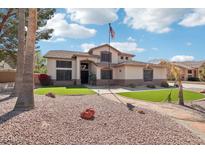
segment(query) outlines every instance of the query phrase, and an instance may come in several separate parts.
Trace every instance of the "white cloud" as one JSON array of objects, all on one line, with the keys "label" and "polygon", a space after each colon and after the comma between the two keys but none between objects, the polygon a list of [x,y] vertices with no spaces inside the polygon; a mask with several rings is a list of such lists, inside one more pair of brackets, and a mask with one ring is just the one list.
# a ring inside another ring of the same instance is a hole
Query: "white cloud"
[{"label": "white cloud", "polygon": [[81,43],[81,48],[84,52],[88,52],[88,50],[96,46],[95,44],[83,43],[82,45]]},{"label": "white cloud", "polygon": [[142,52],[146,49],[142,48],[139,48],[137,43],[135,42],[111,42],[111,46],[115,47],[116,48],[121,51],[126,52]]},{"label": "white cloud", "polygon": [[186,45],[188,46],[192,46],[192,43],[191,42],[187,42]]},{"label": "white cloud", "polygon": [[127,40],[130,41],[135,41],[135,39],[130,36],[130,38],[129,36]]},{"label": "white cloud", "polygon": [[187,61],[193,61],[194,59],[194,57],[192,56],[181,55],[177,55],[173,57],[169,60],[174,61],[180,62]]},{"label": "white cloud", "polygon": [[92,37],[96,34],[96,30],[94,29],[90,29],[85,27],[78,24],[69,24],[65,18],[66,16],[66,14],[62,13],[56,13],[52,18],[48,20],[46,25],[45,26],[40,28],[40,30],[43,29],[54,29],[54,32],[52,34],[52,39],[55,40],[57,38],[72,38],[76,39],[80,38],[80,39]]},{"label": "white cloud", "polygon": [[156,51],[160,50],[158,48],[154,47],[150,49],[152,49],[152,50]]},{"label": "white cloud", "polygon": [[[142,52],[146,49],[138,47],[138,44],[135,42],[111,42],[110,45],[123,52],[127,52],[131,53],[136,52]],[[83,43],[82,45],[81,43],[81,49],[85,52],[86,52],[91,48],[98,46],[99,45],[94,44],[90,43],[92,44],[87,43]],[[104,44],[103,42],[101,45]]]},{"label": "white cloud", "polygon": [[193,9],[193,11],[185,16],[185,17],[179,24],[186,27],[193,27],[198,26],[205,25],[205,9]]},{"label": "white cloud", "polygon": [[118,9],[104,8],[94,8],[82,9],[84,8],[77,9],[73,8],[71,9],[66,9],[68,14],[70,15],[71,21],[73,21],[77,22],[81,24],[94,24],[101,25],[113,22],[117,20],[118,18],[118,17],[117,13]]},{"label": "white cloud", "polygon": [[189,9],[132,9],[128,8],[130,9],[125,9],[126,16],[124,20],[124,23],[135,29],[143,29],[150,32],[161,33],[165,33],[171,31],[171,27],[170,27],[173,23],[178,21],[181,19],[182,19]]},{"label": "white cloud", "polygon": [[65,42],[67,40],[63,38],[52,38],[48,40],[41,40],[44,42]]}]

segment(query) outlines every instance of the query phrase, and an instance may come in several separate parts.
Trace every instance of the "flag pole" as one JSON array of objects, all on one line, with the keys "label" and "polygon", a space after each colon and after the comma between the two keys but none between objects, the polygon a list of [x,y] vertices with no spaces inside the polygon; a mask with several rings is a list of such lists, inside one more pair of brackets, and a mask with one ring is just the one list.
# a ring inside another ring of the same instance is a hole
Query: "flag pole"
[{"label": "flag pole", "polygon": [[[110,32],[111,34],[110,29],[111,23],[109,23],[108,26],[108,30],[109,38],[108,36],[109,40],[108,38],[109,48],[109,54],[110,52],[110,40],[111,42],[110,38],[111,40],[110,36]],[[108,88],[110,91],[110,83],[109,80],[111,79],[108,79]],[[108,69],[110,69],[110,63],[109,65],[110,61],[108,61]],[[112,58],[112,57],[111,56],[111,58]]]}]

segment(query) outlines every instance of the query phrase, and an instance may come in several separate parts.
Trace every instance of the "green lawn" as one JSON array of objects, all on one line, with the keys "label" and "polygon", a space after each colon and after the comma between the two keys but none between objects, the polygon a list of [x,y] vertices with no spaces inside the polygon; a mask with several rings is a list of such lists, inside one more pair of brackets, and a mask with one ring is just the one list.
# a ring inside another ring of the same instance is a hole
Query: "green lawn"
[{"label": "green lawn", "polygon": [[[120,95],[131,98],[136,99],[148,101],[155,102],[164,102],[169,94],[171,90],[172,89],[168,89],[164,90],[153,90],[137,92],[129,92],[117,93]],[[184,98],[186,102],[190,102],[191,101],[200,99],[205,98],[205,95],[199,93],[186,90],[184,90]],[[171,98],[172,102],[177,102],[178,100],[178,89],[173,89],[171,94]]]},{"label": "green lawn", "polygon": [[95,92],[90,89],[86,87],[43,87],[41,88],[35,89],[34,93],[40,95],[44,95],[50,92],[55,94],[58,95],[84,95],[95,94]]}]

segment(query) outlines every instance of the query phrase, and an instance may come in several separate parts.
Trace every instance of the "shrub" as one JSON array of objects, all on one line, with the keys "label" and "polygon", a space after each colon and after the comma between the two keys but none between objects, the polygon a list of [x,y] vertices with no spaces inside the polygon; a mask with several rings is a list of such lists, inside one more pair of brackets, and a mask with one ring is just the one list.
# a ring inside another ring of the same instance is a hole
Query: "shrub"
[{"label": "shrub", "polygon": [[174,87],[179,87],[178,83],[175,82],[174,85]]},{"label": "shrub", "polygon": [[88,78],[89,81],[89,84],[94,85],[96,85],[96,74],[91,73],[89,76],[89,80]]},{"label": "shrub", "polygon": [[134,84],[129,84],[128,86],[131,88],[135,88],[137,86]]},{"label": "shrub", "polygon": [[161,87],[168,88],[169,86],[170,85],[166,82],[168,81],[162,81],[161,83]]},{"label": "shrub", "polygon": [[198,77],[188,77],[188,81],[200,81]]},{"label": "shrub", "polygon": [[150,88],[155,88],[157,87],[153,84],[148,84],[147,87]]},{"label": "shrub", "polygon": [[40,82],[42,86],[46,86],[50,85],[51,81],[50,76],[49,76],[46,74],[40,74],[38,77]]}]

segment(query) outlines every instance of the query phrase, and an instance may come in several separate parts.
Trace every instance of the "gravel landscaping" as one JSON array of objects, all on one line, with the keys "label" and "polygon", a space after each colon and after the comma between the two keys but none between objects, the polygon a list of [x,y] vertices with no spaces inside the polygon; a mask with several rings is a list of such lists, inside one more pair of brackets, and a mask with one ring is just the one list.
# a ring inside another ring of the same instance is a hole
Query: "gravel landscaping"
[{"label": "gravel landscaping", "polygon": [[[35,103],[36,107],[33,110],[21,113],[12,111],[16,99],[14,98],[3,101],[0,101],[0,144],[204,144],[202,140],[194,135],[188,130],[167,117],[168,116],[163,116],[152,111],[139,108],[134,109],[134,111],[131,111],[123,104],[113,102],[101,96],[96,95],[76,96],[56,96],[56,98],[51,98],[44,96],[35,95]],[[91,121],[81,119],[80,114],[83,110],[90,107],[94,108],[96,111],[95,119]],[[145,114],[138,113],[137,110],[143,110]]]}]

